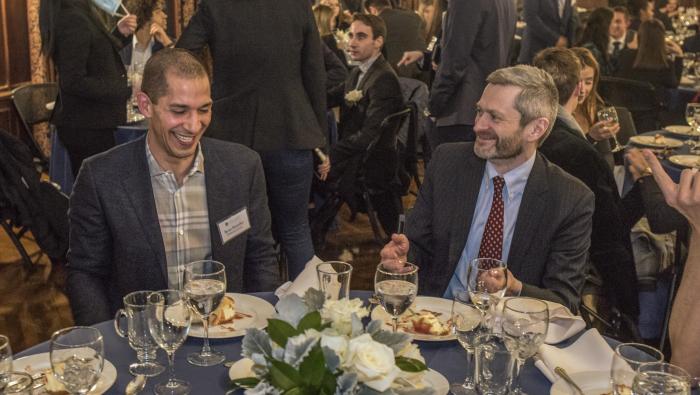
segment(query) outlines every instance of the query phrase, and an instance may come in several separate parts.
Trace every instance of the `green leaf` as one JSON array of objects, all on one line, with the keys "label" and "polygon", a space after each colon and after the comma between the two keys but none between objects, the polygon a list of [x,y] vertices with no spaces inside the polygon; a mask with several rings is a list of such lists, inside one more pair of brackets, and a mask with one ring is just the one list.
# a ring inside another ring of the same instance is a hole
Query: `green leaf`
[{"label": "green leaf", "polygon": [[299,333],[292,325],[284,321],[277,319],[268,319],[268,326],[267,331],[271,339],[276,343],[282,347],[285,347],[287,342],[288,338],[298,335]]},{"label": "green leaf", "polygon": [[397,367],[403,371],[410,372],[418,372],[422,371],[427,370],[427,366],[422,362],[416,359],[409,358],[403,357],[396,357],[395,360]]},{"label": "green leaf", "polygon": [[334,395],[337,383],[336,382],[337,379],[335,375],[330,372],[326,370],[323,377],[321,391],[321,395]]},{"label": "green leaf", "polygon": [[309,353],[300,365],[299,372],[302,377],[304,382],[315,388],[320,388],[324,375],[327,370],[325,367],[325,359],[320,344],[317,344]]},{"label": "green leaf", "polygon": [[256,386],[260,381],[261,380],[255,377],[248,377],[244,378],[236,379],[232,380],[232,384],[234,385],[234,389],[239,388],[252,388]]},{"label": "green leaf", "polygon": [[302,395],[306,392],[299,387],[295,387],[293,388],[288,390],[283,393],[285,395]]},{"label": "green leaf", "polygon": [[298,331],[301,333],[308,329],[313,329],[321,331],[322,322],[320,313],[318,311],[314,311],[309,313],[301,319],[297,327]]},{"label": "green leaf", "polygon": [[270,383],[274,386],[285,391],[301,385],[302,381],[301,375],[290,365],[278,360],[270,360],[271,364],[269,371]]}]

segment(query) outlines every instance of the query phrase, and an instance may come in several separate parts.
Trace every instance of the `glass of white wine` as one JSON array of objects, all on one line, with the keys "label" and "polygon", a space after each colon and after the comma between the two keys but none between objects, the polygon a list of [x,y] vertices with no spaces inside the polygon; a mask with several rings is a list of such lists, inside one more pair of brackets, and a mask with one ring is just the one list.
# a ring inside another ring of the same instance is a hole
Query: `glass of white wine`
[{"label": "glass of white wine", "polygon": [[700,132],[700,103],[688,103],[686,107],[686,111],[685,115],[686,117],[686,121],[696,135]]},{"label": "glass of white wine", "polygon": [[12,371],[13,359],[12,351],[9,339],[6,335],[0,335],[0,390],[4,387],[6,383],[8,373]]},{"label": "glass of white wine", "polygon": [[50,341],[50,360],[52,371],[57,380],[63,384],[67,392],[71,394],[86,394],[95,387],[103,370],[104,362],[104,347],[103,336],[97,328],[82,326],[76,326],[67,328],[54,332]]},{"label": "glass of white wine", "polygon": [[452,329],[459,343],[467,352],[466,376],[464,382],[451,384],[450,389],[451,393],[455,395],[472,395],[475,387],[473,376],[473,367],[474,343],[477,336],[482,333],[482,325],[483,316],[479,309],[472,305],[469,293],[464,291],[454,293],[451,318]]},{"label": "glass of white wine", "polygon": [[466,277],[467,290],[473,304],[485,315],[491,305],[496,304],[505,294],[507,286],[507,267],[506,263],[500,260],[491,258],[477,258],[472,260],[467,268],[467,279]]},{"label": "glass of white wine", "polygon": [[621,343],[615,347],[611,368],[610,378],[614,395],[626,395],[630,393],[633,381],[637,370],[641,364],[652,362],[662,362],[665,356],[658,350],[648,345],[636,343]]},{"label": "glass of white wine", "polygon": [[632,385],[632,393],[636,395],[655,395],[659,394],[670,395],[690,395],[691,391],[691,378],[687,371],[677,366],[668,363],[658,362],[641,364],[638,369]]},{"label": "glass of white wine", "polygon": [[225,267],[222,263],[212,260],[202,260],[186,264],[184,278],[184,290],[189,304],[201,319],[205,335],[202,350],[197,353],[190,353],[187,358],[189,363],[199,366],[212,366],[225,361],[225,354],[211,349],[209,341],[209,316],[220,304],[225,294],[226,288],[226,274]]},{"label": "glass of white wine", "polygon": [[401,267],[386,263],[381,263],[377,266],[374,283],[375,293],[381,305],[388,314],[392,316],[392,328],[395,333],[398,327],[398,319],[400,315],[404,313],[413,302],[417,294],[418,286],[418,266],[411,263],[405,262]]},{"label": "glass of white wine", "polygon": [[[619,118],[615,108],[616,107],[610,106],[604,107],[597,112],[597,116],[599,121],[603,121],[610,122],[614,124],[619,124]],[[624,149],[618,142],[616,134],[612,135],[613,144],[611,148],[611,152],[618,152]]]}]

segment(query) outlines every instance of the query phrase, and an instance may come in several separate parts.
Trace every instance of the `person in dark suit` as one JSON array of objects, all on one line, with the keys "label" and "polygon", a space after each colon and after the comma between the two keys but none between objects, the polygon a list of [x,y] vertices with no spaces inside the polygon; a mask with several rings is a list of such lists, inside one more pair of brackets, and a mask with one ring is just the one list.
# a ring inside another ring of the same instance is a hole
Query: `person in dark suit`
[{"label": "person in dark suit", "polygon": [[537,53],[542,49],[554,46],[561,47],[568,47],[574,42],[577,19],[571,0],[523,0],[525,28],[518,60],[519,63],[529,64]]},{"label": "person in dark suit", "polygon": [[620,52],[621,50],[635,46],[636,48],[636,31],[629,28],[630,24],[628,8],[622,6],[613,7],[613,17],[609,27],[609,39],[607,52],[609,56],[610,61],[613,66],[613,73],[617,66]]},{"label": "person in dark suit", "polygon": [[310,193],[313,170],[313,148],[327,146],[327,132],[325,74],[320,38],[309,3],[305,0],[260,0],[256,1],[203,0],[176,45],[198,53],[208,44],[213,62],[212,96],[214,100],[212,124],[207,133],[209,137],[240,143],[256,150],[261,156],[267,182],[270,208],[273,220],[273,231],[287,259],[290,277],[295,278],[314,255],[308,220],[308,197]]},{"label": "person in dark suit", "polygon": [[132,60],[134,60],[133,65],[137,68],[136,72],[142,74],[145,64],[152,54],[163,48],[173,46],[174,42],[167,34],[165,30],[167,26],[167,17],[161,0],[140,0],[127,3],[130,10],[136,15],[138,23],[131,44],[124,46],[120,52],[120,55],[125,66],[132,66]]},{"label": "person in dark suit", "polygon": [[151,120],[147,136],[86,160],[76,181],[70,201],[70,246],[67,268],[67,291],[77,325],[89,325],[112,318],[124,295],[137,290],[177,289],[181,286],[182,266],[193,261],[208,258],[218,260],[226,266],[227,290],[231,292],[271,291],[278,284],[279,278],[270,226],[262,165],[257,153],[241,145],[202,138],[211,118],[211,101],[208,75],[204,66],[193,56],[182,49],[165,49],[155,54],[146,65],[142,89],[137,95],[140,112]]},{"label": "person in dark suit", "polygon": [[426,47],[422,32],[422,21],[420,16],[412,10],[392,8],[390,0],[365,0],[365,7],[368,13],[378,16],[386,23],[387,35],[384,45],[387,61],[396,71],[400,77],[418,78],[421,72],[416,64],[397,66],[405,51],[424,51]]},{"label": "person in dark suit", "polygon": [[633,30],[638,31],[640,27],[641,23],[654,19],[654,0],[628,0],[627,6],[629,11],[630,19],[630,24],[629,28]]},{"label": "person in dark suit", "polygon": [[[557,91],[551,76],[531,66],[520,65],[498,70],[488,76],[486,88],[478,103],[475,130],[478,139],[473,143],[444,144],[434,152],[414,207],[408,216],[405,235],[392,235],[392,240],[381,251],[382,262],[398,266],[407,260],[419,265],[419,294],[450,297],[456,292],[464,291],[466,264],[476,257],[500,258],[508,264],[506,295],[528,296],[562,303],[574,311],[578,310],[581,291],[587,271],[594,197],[586,186],[538,153],[537,147],[547,136],[552,127],[557,111]],[[494,191],[501,188],[503,193],[494,196]],[[484,244],[493,248],[484,250]]]},{"label": "person in dark suit", "polygon": [[[559,94],[559,112],[551,132],[538,149],[551,161],[584,183],[595,194],[595,208],[592,219],[591,242],[589,252],[590,260],[603,282],[603,290],[608,300],[635,321],[639,314],[637,279],[630,238],[631,229],[624,217],[624,210],[611,169],[607,162],[588,140],[574,119],[573,114],[578,105],[581,67],[577,55],[571,50],[563,48],[549,48],[540,52],[533,60],[534,65],[548,72],[554,78]],[[604,128],[616,128],[618,125],[600,125]]]},{"label": "person in dark suit", "polygon": [[97,15],[90,0],[44,0],[41,4],[41,21],[42,51],[55,62],[59,78],[59,93],[50,122],[56,125],[59,138],[66,148],[70,158],[73,174],[77,175],[84,159],[114,146],[114,132],[117,126],[126,123],[126,102],[132,92],[127,85],[126,72],[118,52],[134,31],[137,22],[134,14],[122,18],[113,32],[108,32]]}]

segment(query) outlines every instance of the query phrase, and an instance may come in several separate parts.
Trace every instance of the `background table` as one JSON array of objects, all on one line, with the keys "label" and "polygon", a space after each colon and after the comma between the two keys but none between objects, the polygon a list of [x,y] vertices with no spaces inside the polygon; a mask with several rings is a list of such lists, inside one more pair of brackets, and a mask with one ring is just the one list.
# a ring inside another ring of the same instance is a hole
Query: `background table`
[{"label": "background table", "polygon": [[[224,394],[230,387],[230,381],[228,377],[228,369],[221,365],[209,367],[200,367],[189,364],[186,360],[187,354],[198,351],[202,345],[202,339],[189,337],[186,342],[176,353],[175,371],[178,378],[189,381],[192,386],[192,394]],[[466,353],[456,340],[443,342],[432,342],[416,341],[428,366],[444,375],[450,383],[463,381],[465,376]],[[127,340],[118,336],[115,332],[112,320],[95,325],[104,335],[105,358],[115,365],[118,374],[116,382],[105,394],[123,394],[127,384],[133,378],[128,370],[129,364],[135,361],[135,353],[129,346]],[[533,395],[548,394],[551,384],[533,364],[531,360],[522,369],[521,382],[526,392]],[[228,360],[237,360],[241,358],[241,337],[230,339],[211,339],[211,346],[225,354]],[[49,351],[49,342],[45,342],[17,354],[15,358]],[[149,378],[144,393],[152,393],[153,384],[167,380],[167,369],[166,372],[154,378]],[[274,305],[278,300],[271,292],[251,294],[266,300]],[[370,295],[370,291],[352,291],[350,297],[359,297],[366,301]],[[158,359],[166,367],[167,363],[164,351],[158,350]],[[569,346],[578,335],[560,345]]]}]

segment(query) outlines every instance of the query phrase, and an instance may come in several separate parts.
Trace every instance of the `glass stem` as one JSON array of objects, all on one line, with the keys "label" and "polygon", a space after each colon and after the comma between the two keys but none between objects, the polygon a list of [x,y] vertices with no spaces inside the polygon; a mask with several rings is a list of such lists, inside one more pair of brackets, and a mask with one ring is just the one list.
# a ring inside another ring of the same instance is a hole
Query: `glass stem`
[{"label": "glass stem", "polygon": [[474,374],[473,363],[474,353],[469,351],[465,351],[467,352],[466,369],[466,374],[464,382],[462,387],[469,389],[473,389],[475,385],[474,378]]},{"label": "glass stem", "polygon": [[167,386],[175,386],[177,385],[175,381],[176,379],[175,374],[174,361],[175,363],[174,356],[174,352],[169,352],[171,353],[167,353],[168,358],[168,362],[169,378]]},{"label": "glass stem", "polygon": [[511,383],[512,392],[516,394],[519,394],[521,390],[519,379],[521,369],[523,362],[520,358],[516,358],[513,377]]},{"label": "glass stem", "polygon": [[207,355],[211,354],[211,350],[209,340],[209,335],[208,331],[209,329],[208,316],[204,317],[203,315],[202,320],[205,335],[203,344],[202,349],[200,353],[202,355]]},{"label": "glass stem", "polygon": [[393,332],[397,332],[398,326],[398,316],[392,316],[392,324]]}]

